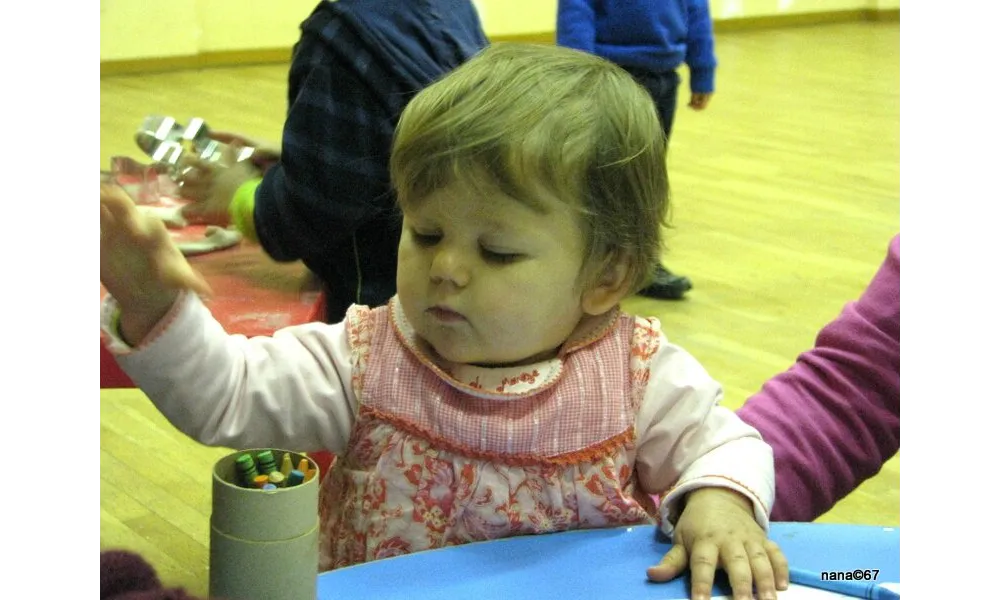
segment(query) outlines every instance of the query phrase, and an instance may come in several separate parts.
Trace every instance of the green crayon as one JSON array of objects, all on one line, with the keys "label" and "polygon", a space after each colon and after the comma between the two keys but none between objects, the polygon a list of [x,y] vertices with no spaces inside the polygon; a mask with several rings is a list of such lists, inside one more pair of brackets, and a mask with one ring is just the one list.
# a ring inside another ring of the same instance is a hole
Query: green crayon
[{"label": "green crayon", "polygon": [[263,474],[269,475],[278,470],[272,450],[265,450],[257,453],[257,459],[260,472]]},{"label": "green crayon", "polygon": [[238,483],[244,487],[254,487],[254,479],[258,474],[257,467],[251,455],[247,454],[241,454],[235,460],[235,464],[237,479]]}]

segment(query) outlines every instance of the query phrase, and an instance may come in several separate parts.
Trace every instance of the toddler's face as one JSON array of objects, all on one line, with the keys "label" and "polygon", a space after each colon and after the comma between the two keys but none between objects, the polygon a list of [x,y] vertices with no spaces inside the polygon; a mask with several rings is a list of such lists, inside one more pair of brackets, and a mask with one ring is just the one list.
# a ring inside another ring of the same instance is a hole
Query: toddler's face
[{"label": "toddler's face", "polygon": [[543,198],[544,214],[496,190],[483,194],[460,184],[452,184],[435,192],[404,212],[403,234],[400,241],[397,280],[398,295],[405,313],[418,335],[431,345],[440,356],[452,362],[491,365],[527,363],[553,356],[584,316],[577,278],[583,262],[584,240],[576,219],[569,207],[553,198]]}]

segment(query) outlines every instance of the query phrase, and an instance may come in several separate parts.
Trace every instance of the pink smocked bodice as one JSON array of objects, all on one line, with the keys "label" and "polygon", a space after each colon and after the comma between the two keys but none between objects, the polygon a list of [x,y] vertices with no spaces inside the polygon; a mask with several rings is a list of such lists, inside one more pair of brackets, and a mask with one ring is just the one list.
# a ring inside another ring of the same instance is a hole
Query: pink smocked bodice
[{"label": "pink smocked bodice", "polygon": [[417,340],[396,301],[385,309],[352,308],[347,318],[354,365],[352,385],[361,403],[349,444],[321,486],[321,571],[422,550],[517,535],[656,522],[652,499],[638,488],[632,465],[635,453],[635,416],[648,376],[648,359],[655,351],[656,333],[633,318],[615,314],[578,342],[567,344],[557,358],[524,367],[487,368],[464,365],[441,366]]}]

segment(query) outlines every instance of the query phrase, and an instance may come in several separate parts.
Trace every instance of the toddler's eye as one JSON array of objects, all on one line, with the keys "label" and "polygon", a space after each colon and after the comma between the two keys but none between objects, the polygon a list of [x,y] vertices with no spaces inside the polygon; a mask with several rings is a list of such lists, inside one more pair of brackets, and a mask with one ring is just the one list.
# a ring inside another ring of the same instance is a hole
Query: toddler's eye
[{"label": "toddler's eye", "polygon": [[508,264],[514,262],[523,257],[523,254],[491,250],[486,248],[481,248],[481,252],[484,259],[488,262],[499,264]]},{"label": "toddler's eye", "polygon": [[418,245],[426,247],[432,246],[441,240],[441,234],[428,234],[411,231],[411,236]]}]

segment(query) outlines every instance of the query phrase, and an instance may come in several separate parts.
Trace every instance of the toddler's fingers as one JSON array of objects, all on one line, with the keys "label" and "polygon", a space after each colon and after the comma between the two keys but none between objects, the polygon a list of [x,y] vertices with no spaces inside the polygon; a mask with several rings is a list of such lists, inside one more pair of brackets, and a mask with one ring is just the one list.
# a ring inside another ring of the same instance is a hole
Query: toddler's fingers
[{"label": "toddler's fingers", "polygon": [[[709,541],[697,541],[690,552],[689,565],[691,573],[691,596],[693,600],[709,600],[719,562],[720,549],[717,544]],[[734,587],[734,599],[743,600],[743,597],[739,596]]]},{"label": "toddler's fingers", "polygon": [[773,569],[777,590],[787,590],[789,583],[789,570],[788,561],[777,543],[771,540],[766,540],[764,544],[764,550],[768,555],[770,563]]},{"label": "toddler's fingers", "polygon": [[114,184],[100,183],[100,201],[102,207],[106,207],[113,215],[117,216],[127,215],[128,211],[134,204],[123,188]]},{"label": "toddler's fingers", "polygon": [[756,542],[747,542],[745,546],[753,579],[753,583],[757,591],[758,600],[776,600],[777,596],[775,575],[769,554],[761,544]]},{"label": "toddler's fingers", "polygon": [[664,582],[672,580],[682,573],[687,567],[687,552],[683,544],[675,543],[671,549],[666,553],[660,563],[647,569],[647,578],[652,581],[657,582]]},{"label": "toddler's fingers", "polygon": [[102,242],[106,237],[116,226],[116,221],[110,210],[102,204],[101,206],[100,225],[100,238]]}]

